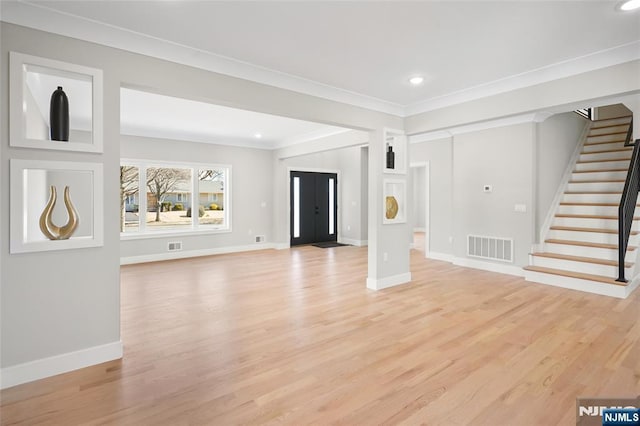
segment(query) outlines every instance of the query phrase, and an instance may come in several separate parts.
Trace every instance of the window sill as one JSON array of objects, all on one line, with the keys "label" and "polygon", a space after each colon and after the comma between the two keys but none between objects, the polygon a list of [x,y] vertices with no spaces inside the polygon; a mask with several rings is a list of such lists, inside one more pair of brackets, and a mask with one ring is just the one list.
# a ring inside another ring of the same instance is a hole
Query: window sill
[{"label": "window sill", "polygon": [[182,230],[160,231],[141,233],[120,233],[120,241],[166,238],[172,237],[193,236],[199,236],[219,234],[228,233],[232,232],[231,228],[222,228],[224,229],[192,230]]}]

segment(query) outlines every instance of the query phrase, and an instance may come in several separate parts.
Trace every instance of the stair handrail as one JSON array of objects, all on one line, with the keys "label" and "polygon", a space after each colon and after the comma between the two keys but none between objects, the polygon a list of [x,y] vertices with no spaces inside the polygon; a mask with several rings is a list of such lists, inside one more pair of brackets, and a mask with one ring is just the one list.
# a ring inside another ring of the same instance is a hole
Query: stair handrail
[{"label": "stair handrail", "polygon": [[632,142],[633,117],[632,116],[628,129],[624,145],[625,147],[634,146],[628,171],[618,211],[618,277],[615,281],[622,282],[628,282],[625,278],[625,257],[628,246],[629,239],[633,222],[633,218],[640,188],[640,138]]}]

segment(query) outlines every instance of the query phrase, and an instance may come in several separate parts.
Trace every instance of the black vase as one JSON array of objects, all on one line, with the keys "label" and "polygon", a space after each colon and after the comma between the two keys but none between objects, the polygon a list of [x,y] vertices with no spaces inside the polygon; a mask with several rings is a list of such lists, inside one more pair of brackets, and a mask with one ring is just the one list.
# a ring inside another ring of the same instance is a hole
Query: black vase
[{"label": "black vase", "polygon": [[388,150],[386,154],[386,168],[389,169],[394,169],[395,167],[395,153],[393,152],[393,148],[392,146],[388,146]]},{"label": "black vase", "polygon": [[68,99],[62,87],[58,86],[57,90],[54,91],[51,97],[50,106],[50,128],[51,140],[60,141],[69,141],[69,108]]}]

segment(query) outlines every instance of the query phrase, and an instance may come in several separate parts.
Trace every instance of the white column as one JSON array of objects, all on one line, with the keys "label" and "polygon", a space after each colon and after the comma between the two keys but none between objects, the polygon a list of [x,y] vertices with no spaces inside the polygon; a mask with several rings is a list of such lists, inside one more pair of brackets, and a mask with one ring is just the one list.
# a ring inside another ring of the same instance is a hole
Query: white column
[{"label": "white column", "polygon": [[[367,288],[374,290],[379,290],[411,281],[409,258],[410,242],[408,226],[407,222],[401,223],[383,224],[385,196],[383,189],[384,178],[406,179],[406,175],[388,175],[383,172],[383,167],[385,155],[384,129],[377,129],[370,132],[369,147],[368,218],[368,269]],[[403,202],[408,203],[410,194]],[[408,204],[402,207],[407,208]]]}]

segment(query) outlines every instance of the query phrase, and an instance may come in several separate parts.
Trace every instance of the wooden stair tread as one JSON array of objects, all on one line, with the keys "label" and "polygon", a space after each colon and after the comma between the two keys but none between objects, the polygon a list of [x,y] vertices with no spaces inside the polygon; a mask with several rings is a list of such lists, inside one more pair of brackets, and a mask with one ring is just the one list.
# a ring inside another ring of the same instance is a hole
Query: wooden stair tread
[{"label": "wooden stair tread", "polygon": [[[550,258],[557,259],[580,262],[585,263],[589,263],[608,266],[618,266],[618,262],[613,260],[609,260],[587,257],[569,255],[553,253],[549,252],[538,252],[536,253],[531,253],[532,256]],[[630,267],[634,264],[630,262],[625,262],[625,269]]]},{"label": "wooden stair tread", "polygon": [[[582,219],[597,219],[614,220],[618,220],[618,216],[604,215],[591,215],[571,214],[556,214],[555,217],[571,218]],[[633,220],[640,220],[640,217],[635,216],[634,215]]]},{"label": "wooden stair tread", "polygon": [[632,115],[625,115],[627,116],[623,116],[608,118],[604,119],[592,120],[592,123],[597,123],[605,121],[617,120],[622,119],[631,119],[632,117]]},{"label": "wooden stair tread", "polygon": [[590,130],[608,128],[622,126],[628,125],[630,124],[629,122],[623,123],[625,122],[617,124],[613,124],[598,126],[592,126],[590,129]]},{"label": "wooden stair tread", "polygon": [[581,183],[624,183],[625,181],[624,179],[620,180],[621,179],[611,180],[607,180],[604,179],[600,180],[573,180],[569,181],[570,184]]},{"label": "wooden stair tread", "polygon": [[[590,228],[577,227],[555,226],[551,226],[550,229],[555,230],[573,231],[580,232],[606,233],[607,234],[618,234],[618,229]],[[630,235],[637,235],[640,231],[630,231]]]},{"label": "wooden stair tread", "polygon": [[[627,132],[628,131],[623,131],[619,132],[615,132],[599,134],[594,135],[590,134],[586,137],[593,137],[608,136],[625,134],[626,136]],[[625,124],[620,124],[623,125]]]},{"label": "wooden stair tread", "polygon": [[591,160],[577,161],[576,164],[583,164],[602,163],[606,162],[623,161],[629,161],[630,163],[630,158],[623,158],[619,159],[609,159]]},{"label": "wooden stair tread", "polygon": [[616,148],[608,149],[604,150],[594,151],[581,152],[582,155],[599,154],[617,152],[632,152],[633,148],[634,147],[628,146],[630,147]]},{"label": "wooden stair tread", "polygon": [[592,170],[586,170],[588,171],[580,170],[575,170],[571,173],[595,173],[614,172],[626,172],[628,171],[627,167],[622,169],[612,169]]},{"label": "wooden stair tread", "polygon": [[622,194],[622,191],[565,191],[564,194],[575,195],[596,194]]},{"label": "wooden stair tread", "polygon": [[[550,239],[546,239],[545,243],[559,244],[580,246],[587,247],[601,248],[606,249],[618,250],[618,244],[612,244],[600,243],[577,241],[572,240]],[[633,251],[637,248],[634,246],[628,246],[626,251]]]},{"label": "wooden stair tread", "polygon": [[527,266],[522,269],[530,271],[550,274],[563,276],[573,278],[581,279],[622,286],[626,286],[628,284],[621,282],[615,281],[615,278],[607,277],[599,275],[580,273],[581,272],[568,271],[551,268],[542,267],[536,266]]},{"label": "wooden stair tread", "polygon": [[608,141],[594,142],[589,142],[584,144],[583,146],[591,146],[607,144],[620,143],[622,143],[626,141],[626,137],[622,137],[621,139],[617,140]]},{"label": "wooden stair tread", "polygon": [[[562,205],[566,205],[585,206],[611,206],[618,207],[620,203],[590,203],[570,202],[561,202],[558,204]],[[640,206],[639,202],[636,206]]]}]

